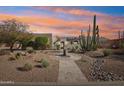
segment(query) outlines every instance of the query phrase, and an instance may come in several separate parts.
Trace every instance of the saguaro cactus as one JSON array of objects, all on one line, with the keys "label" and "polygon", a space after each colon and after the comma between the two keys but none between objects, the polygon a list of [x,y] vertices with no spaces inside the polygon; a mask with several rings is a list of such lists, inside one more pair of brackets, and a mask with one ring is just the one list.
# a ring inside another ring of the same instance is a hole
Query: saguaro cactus
[{"label": "saguaro cactus", "polygon": [[87,50],[92,50],[90,49],[96,50],[100,43],[99,42],[99,27],[100,26],[96,25],[96,15],[94,15],[93,21],[93,25],[92,36],[90,36],[91,31],[90,26],[89,24],[89,28],[87,32],[87,37],[85,38],[84,34],[83,36],[83,32],[81,29],[81,35],[79,37],[79,44],[80,42],[81,49],[86,51]]},{"label": "saguaro cactus", "polygon": [[91,45],[93,50],[96,50],[99,44],[99,28],[97,24],[96,26],[96,15],[94,15],[93,22],[93,30],[92,41]]},{"label": "saguaro cactus", "polygon": [[89,28],[87,32],[87,44],[86,49],[89,50],[90,50],[90,41],[91,43],[90,36],[90,31],[91,33],[90,29],[91,29],[89,24]]},{"label": "saguaro cactus", "polygon": [[86,45],[85,36],[83,34],[83,30],[81,30],[81,35],[79,37],[79,42],[82,50],[84,51],[86,49]]},{"label": "saguaro cactus", "polygon": [[95,14],[93,21],[93,29],[92,42],[92,48],[95,49],[96,47],[96,16]]}]

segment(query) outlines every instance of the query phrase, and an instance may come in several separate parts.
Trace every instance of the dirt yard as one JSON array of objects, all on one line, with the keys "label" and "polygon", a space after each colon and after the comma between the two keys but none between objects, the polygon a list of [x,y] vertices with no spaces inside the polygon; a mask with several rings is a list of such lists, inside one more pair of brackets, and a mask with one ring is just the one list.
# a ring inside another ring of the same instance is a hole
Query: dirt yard
[{"label": "dirt yard", "polygon": [[[9,59],[12,55],[13,54],[0,55],[0,81],[4,81],[19,82],[52,82],[57,83],[59,75],[60,75],[61,71],[59,72],[60,67],[58,66],[61,65],[61,66],[63,65],[58,63],[60,63],[57,58],[61,57],[62,51],[54,50],[48,50],[42,51],[38,50],[40,51],[36,51],[36,53],[30,53],[25,56],[23,54],[23,56],[21,55],[18,59],[14,60],[9,60]],[[105,57],[102,56],[104,55],[98,52],[94,52],[98,55],[93,54],[93,56],[91,51],[91,53],[81,54],[74,54],[69,53],[68,56],[69,54],[69,59],[74,61],[76,62],[73,62],[75,65],[80,71],[75,72],[77,73],[81,71],[85,78],[86,77],[88,81],[97,81],[96,77],[93,80],[93,75],[96,76],[96,74],[95,73],[99,74],[98,75],[98,80],[99,78],[99,75],[103,75],[104,76],[100,76],[100,79],[102,79],[102,81],[109,81],[109,79],[113,81],[114,81],[119,77],[120,80],[120,77],[124,77],[124,55],[117,55],[113,54]],[[97,73],[100,71],[92,72],[94,71],[92,69],[94,62],[96,67],[96,63],[98,68],[102,66],[98,64],[100,63],[99,62],[95,63],[95,61],[101,59],[99,60],[104,60],[102,67],[102,71],[107,72],[107,74],[105,73]],[[24,66],[25,63],[31,64],[33,67],[33,69],[29,71],[23,71],[19,69]],[[64,68],[62,68],[63,72],[68,71],[68,70],[67,69],[72,69],[67,67],[72,65],[73,64],[68,61],[67,60],[68,58],[65,59],[67,62],[64,63]],[[46,68],[39,66],[42,64],[37,61],[40,61],[42,59],[46,59],[49,64],[50,65]],[[116,79],[112,79],[112,78],[110,75],[110,74],[115,76],[116,74]],[[22,51],[15,51],[14,54],[15,54],[18,52],[24,52]],[[67,68],[65,70],[65,65]],[[71,70],[71,71],[75,70],[76,69]],[[66,65],[69,64],[69,66]],[[60,58],[61,59],[64,57]],[[106,76],[108,75],[109,77]],[[70,76],[69,78],[71,78]],[[122,82],[122,79],[121,80]]]},{"label": "dirt yard", "polygon": [[91,68],[91,62],[92,64],[94,59],[88,56],[85,55],[84,54],[80,60],[77,60],[75,61],[76,63],[79,67],[82,72],[83,73],[84,73],[86,77],[88,80],[88,81],[92,81],[91,77],[90,76],[91,71],[90,66]]},{"label": "dirt yard", "polygon": [[[4,55],[0,56],[0,81],[4,81],[21,82],[56,82],[58,77],[59,66],[59,62],[55,59],[50,56],[49,56],[46,54],[40,52],[36,52],[36,53],[29,54],[25,56],[21,56],[19,59],[13,60],[12,61],[8,60],[10,56],[11,55]],[[32,65],[33,67],[34,68],[30,71],[21,71],[19,68],[24,66],[25,63],[28,63]],[[43,68],[39,66],[41,64],[36,61],[38,61],[42,59],[42,58],[46,59],[48,61],[49,65],[47,68]]]},{"label": "dirt yard", "polygon": [[103,68],[104,71],[109,71],[118,75],[123,76],[124,76],[124,55],[114,55],[107,57],[105,60],[105,62]]}]

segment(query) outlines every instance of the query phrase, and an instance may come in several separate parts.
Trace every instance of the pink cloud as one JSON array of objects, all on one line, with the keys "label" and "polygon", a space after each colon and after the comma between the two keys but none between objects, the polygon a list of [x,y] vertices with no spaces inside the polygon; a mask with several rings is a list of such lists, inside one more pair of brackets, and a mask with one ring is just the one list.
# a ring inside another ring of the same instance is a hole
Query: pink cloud
[{"label": "pink cloud", "polygon": [[[26,16],[18,16],[14,15],[0,14],[0,20],[12,19],[15,18],[20,21],[30,25],[30,30],[32,30],[32,32],[41,33],[41,32],[52,33],[56,35],[71,35],[75,36],[76,35],[78,36],[80,34],[80,30],[82,29],[84,30],[88,29],[88,26],[90,23],[92,28],[93,15],[95,14],[97,17],[97,24],[99,25],[100,31],[100,36],[103,36],[111,39],[116,37],[112,34],[118,33],[116,32],[122,29],[123,29],[124,21],[124,17],[115,16],[111,16],[106,14],[96,12],[92,12],[87,10],[79,9],[69,9],[58,7],[60,8],[54,7],[35,7],[33,8],[40,9],[44,9],[58,13],[62,13],[74,15],[78,17],[85,17],[92,20],[72,20],[70,21],[58,18],[48,16],[38,15],[40,14],[35,14],[30,11],[24,12],[30,14]],[[86,35],[86,32],[85,33]]]}]

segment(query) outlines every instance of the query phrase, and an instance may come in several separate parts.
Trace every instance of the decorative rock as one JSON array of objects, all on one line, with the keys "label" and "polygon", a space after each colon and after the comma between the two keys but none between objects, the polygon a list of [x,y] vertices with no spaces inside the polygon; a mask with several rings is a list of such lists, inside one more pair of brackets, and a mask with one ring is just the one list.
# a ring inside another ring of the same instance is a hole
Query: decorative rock
[{"label": "decorative rock", "polygon": [[115,81],[120,80],[120,81],[124,80],[124,77],[116,75],[116,74],[109,72],[104,72],[102,66],[103,68],[103,65],[104,61],[102,60],[96,60],[92,65],[90,69],[91,69],[91,74],[90,74],[92,78],[92,80],[99,81],[113,81],[117,80]]}]

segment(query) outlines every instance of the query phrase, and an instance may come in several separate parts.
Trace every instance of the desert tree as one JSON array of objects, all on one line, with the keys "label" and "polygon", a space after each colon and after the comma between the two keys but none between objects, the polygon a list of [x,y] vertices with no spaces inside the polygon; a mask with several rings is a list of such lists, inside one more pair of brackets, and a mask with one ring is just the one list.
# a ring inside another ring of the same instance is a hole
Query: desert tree
[{"label": "desert tree", "polygon": [[2,43],[6,43],[9,44],[11,52],[12,50],[13,52],[13,48],[14,44],[18,41],[22,41],[20,40],[25,38],[22,38],[17,37],[21,35],[24,36],[21,34],[27,32],[28,25],[25,24],[21,22],[16,21],[18,20],[12,19],[11,20],[7,20],[1,21],[0,26],[0,40]]},{"label": "desert tree", "polygon": [[32,40],[33,36],[31,33],[25,32],[23,32],[19,34],[17,38],[17,40],[20,44],[18,48],[22,47],[20,48],[22,49],[26,49],[27,46],[29,46],[29,44]]}]

